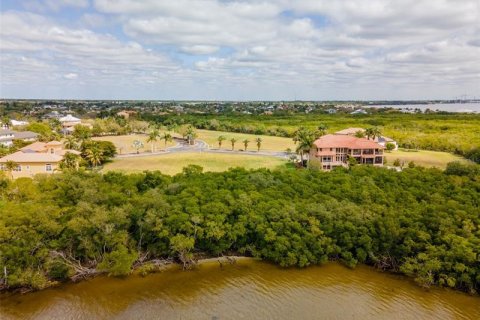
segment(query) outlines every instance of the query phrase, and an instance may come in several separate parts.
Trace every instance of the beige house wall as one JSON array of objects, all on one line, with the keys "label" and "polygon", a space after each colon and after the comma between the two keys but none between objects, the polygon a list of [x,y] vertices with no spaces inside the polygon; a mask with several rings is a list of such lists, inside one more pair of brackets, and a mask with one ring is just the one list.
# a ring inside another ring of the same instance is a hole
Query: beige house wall
[{"label": "beige house wall", "polygon": [[[12,171],[12,174],[14,179],[22,177],[32,177],[37,174],[51,174],[57,171],[58,167],[58,163],[42,163],[37,162],[33,163],[19,163],[17,164],[21,167],[21,171]],[[47,164],[51,164],[52,171],[48,171],[47,172],[46,167]],[[10,172],[8,172],[6,176],[10,176]]]}]

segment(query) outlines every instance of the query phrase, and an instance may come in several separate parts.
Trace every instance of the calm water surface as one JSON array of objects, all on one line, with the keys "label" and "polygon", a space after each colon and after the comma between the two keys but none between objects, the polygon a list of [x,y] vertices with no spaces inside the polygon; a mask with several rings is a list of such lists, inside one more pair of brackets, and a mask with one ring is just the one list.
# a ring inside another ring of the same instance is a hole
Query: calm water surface
[{"label": "calm water surface", "polygon": [[239,319],[480,319],[480,298],[448,290],[434,289],[427,291],[416,286],[406,278],[378,272],[368,267],[360,266],[351,270],[334,263],[325,266],[302,269],[283,269],[266,263],[249,260],[241,260],[235,265],[229,265],[221,269],[216,262],[201,265],[197,270],[186,272],[174,269],[145,277],[131,276],[124,279],[101,277],[75,284],[68,284],[55,288],[23,295],[1,295],[0,319]]}]

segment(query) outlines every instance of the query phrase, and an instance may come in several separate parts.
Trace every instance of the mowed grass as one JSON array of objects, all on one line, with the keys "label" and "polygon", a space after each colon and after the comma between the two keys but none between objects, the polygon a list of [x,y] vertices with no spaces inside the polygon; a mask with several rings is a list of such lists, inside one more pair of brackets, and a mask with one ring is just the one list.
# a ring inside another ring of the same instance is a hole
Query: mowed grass
[{"label": "mowed grass", "polygon": [[257,150],[256,138],[260,137],[262,140],[260,151],[284,151],[288,148],[295,150],[295,145],[293,142],[292,138],[276,137],[274,136],[258,135],[219,131],[201,130],[197,130],[198,139],[205,141],[212,148],[218,148],[218,137],[223,136],[227,138],[222,144],[221,149],[230,150],[232,149],[230,139],[233,138],[237,139],[235,146],[235,150],[244,149],[243,140],[247,139],[250,141],[247,150]]},{"label": "mowed grass", "polygon": [[105,165],[103,171],[120,171],[128,173],[135,172],[141,172],[145,170],[158,170],[165,174],[173,175],[181,172],[183,168],[189,165],[198,165],[203,167],[205,171],[217,172],[224,171],[232,167],[242,167],[247,169],[268,168],[272,169],[285,164],[287,162],[279,158],[265,156],[226,154],[200,153],[174,153],[162,155],[139,157],[135,157],[115,159],[112,163]]},{"label": "mowed grass", "polygon": [[398,159],[405,162],[406,167],[411,160],[417,165],[427,167],[436,167],[442,169],[446,167],[447,163],[454,161],[459,161],[463,163],[468,163],[469,161],[459,156],[449,153],[445,152],[441,152],[422,150],[414,150],[401,149],[394,151],[385,153],[387,161],[387,165],[391,166],[396,159]]},{"label": "mowed grass", "polygon": [[[152,148],[151,143],[147,142],[148,136],[140,134],[131,134],[133,135],[109,136],[95,137],[94,140],[110,141],[116,146],[118,154],[136,153],[136,149],[132,145],[134,140],[138,140],[142,142],[144,146],[143,148],[139,149],[139,153],[150,152]],[[164,140],[160,140],[155,143],[156,147],[156,151],[163,150],[165,146]],[[170,147],[176,144],[173,142],[168,142],[166,147]],[[160,133],[163,134],[163,132]]]}]

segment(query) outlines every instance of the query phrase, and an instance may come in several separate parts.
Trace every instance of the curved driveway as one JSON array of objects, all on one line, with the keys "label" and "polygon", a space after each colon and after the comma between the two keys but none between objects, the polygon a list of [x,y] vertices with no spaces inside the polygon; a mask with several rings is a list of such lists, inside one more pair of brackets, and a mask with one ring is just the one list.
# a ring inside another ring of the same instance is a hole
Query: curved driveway
[{"label": "curved driveway", "polygon": [[155,156],[168,154],[175,153],[198,152],[225,154],[240,154],[244,155],[265,156],[270,156],[285,159],[289,158],[287,152],[275,151],[244,151],[221,149],[210,149],[209,145],[205,142],[201,140],[197,139],[194,145],[189,145],[186,141],[182,139],[174,138],[174,141],[178,143],[174,146],[168,148],[164,151],[152,153],[127,154],[117,155],[116,158],[142,157],[143,156]]}]

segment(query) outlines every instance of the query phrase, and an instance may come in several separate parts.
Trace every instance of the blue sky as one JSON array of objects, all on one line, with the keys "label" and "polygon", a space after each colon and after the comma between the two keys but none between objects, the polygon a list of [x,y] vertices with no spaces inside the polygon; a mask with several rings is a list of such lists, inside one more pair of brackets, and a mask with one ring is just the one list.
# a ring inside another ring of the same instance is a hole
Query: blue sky
[{"label": "blue sky", "polygon": [[195,1],[111,0],[2,0],[0,26],[0,98],[140,99],[273,100],[417,99],[450,99],[460,95],[480,96],[480,2],[476,0],[402,0],[340,0],[334,1],[312,0],[230,1],[208,0]]}]

